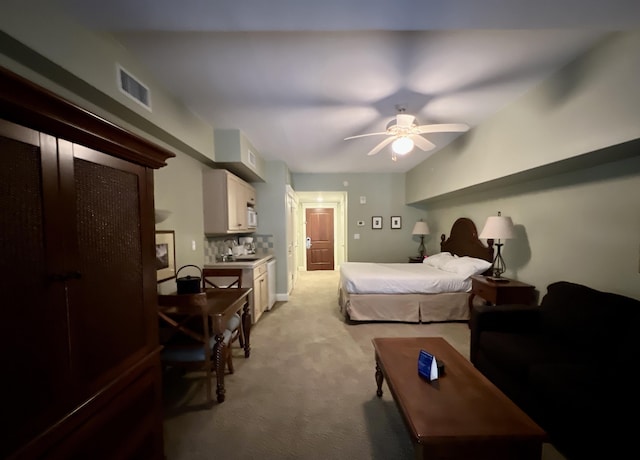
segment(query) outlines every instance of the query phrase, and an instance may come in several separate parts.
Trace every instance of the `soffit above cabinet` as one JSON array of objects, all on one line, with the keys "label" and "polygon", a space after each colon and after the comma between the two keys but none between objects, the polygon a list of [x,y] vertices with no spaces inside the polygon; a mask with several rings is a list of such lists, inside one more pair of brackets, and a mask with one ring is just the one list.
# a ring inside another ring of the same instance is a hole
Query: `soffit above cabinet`
[{"label": "soffit above cabinet", "polygon": [[265,182],[264,175],[264,161],[255,148],[243,133],[238,129],[214,129],[215,160],[217,166],[222,167],[232,172],[247,182]]}]

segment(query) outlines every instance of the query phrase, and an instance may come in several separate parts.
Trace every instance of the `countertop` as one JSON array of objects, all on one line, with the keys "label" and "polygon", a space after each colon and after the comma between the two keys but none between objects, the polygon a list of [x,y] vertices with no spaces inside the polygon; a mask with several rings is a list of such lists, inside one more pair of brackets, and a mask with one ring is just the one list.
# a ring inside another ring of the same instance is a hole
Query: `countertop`
[{"label": "countertop", "polygon": [[251,269],[256,267],[274,258],[275,257],[271,254],[266,255],[260,254],[252,255],[236,256],[233,261],[225,262],[217,262],[209,264],[205,264],[203,268],[236,268]]}]

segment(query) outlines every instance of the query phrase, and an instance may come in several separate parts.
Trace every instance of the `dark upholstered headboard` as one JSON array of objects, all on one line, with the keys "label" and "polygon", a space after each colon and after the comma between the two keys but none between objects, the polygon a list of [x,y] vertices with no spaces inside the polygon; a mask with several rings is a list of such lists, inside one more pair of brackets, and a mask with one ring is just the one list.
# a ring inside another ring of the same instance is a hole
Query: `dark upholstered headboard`
[{"label": "dark upholstered headboard", "polygon": [[448,239],[442,233],[440,246],[442,252],[448,252],[460,256],[468,256],[486,260],[492,263],[494,254],[493,241],[492,239],[487,240],[488,246],[484,245],[478,238],[477,230],[475,225],[472,220],[463,217],[457,219],[452,226],[450,235]]}]

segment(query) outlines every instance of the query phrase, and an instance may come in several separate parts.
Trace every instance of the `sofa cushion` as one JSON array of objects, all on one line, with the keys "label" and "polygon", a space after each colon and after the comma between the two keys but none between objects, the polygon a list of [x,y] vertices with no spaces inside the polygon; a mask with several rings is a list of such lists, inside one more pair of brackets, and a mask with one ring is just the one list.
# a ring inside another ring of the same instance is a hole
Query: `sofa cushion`
[{"label": "sofa cushion", "polygon": [[[537,422],[545,428],[555,446],[570,458],[611,458],[609,457],[599,457],[595,452],[602,453],[604,428],[601,421],[610,419],[611,407],[607,397],[611,392],[606,379],[596,377],[597,371],[593,365],[581,364],[575,365],[568,363],[541,363],[531,367],[529,379],[530,401],[528,413]],[[606,443],[611,445],[611,440],[607,439]],[[587,438],[590,442],[586,443]]]},{"label": "sofa cushion", "polygon": [[603,346],[608,340],[614,340],[620,329],[620,325],[637,318],[640,313],[640,302],[636,300],[618,294],[603,292],[578,284],[562,281],[549,285],[541,303],[541,323],[544,331],[559,341],[571,342],[575,345],[587,347]]},{"label": "sofa cushion", "polygon": [[582,361],[586,359],[582,351],[567,347],[550,337],[537,334],[528,334],[488,331],[483,331],[479,338],[479,347],[486,358],[498,367],[508,369],[518,380],[527,381],[531,365],[542,363]]}]

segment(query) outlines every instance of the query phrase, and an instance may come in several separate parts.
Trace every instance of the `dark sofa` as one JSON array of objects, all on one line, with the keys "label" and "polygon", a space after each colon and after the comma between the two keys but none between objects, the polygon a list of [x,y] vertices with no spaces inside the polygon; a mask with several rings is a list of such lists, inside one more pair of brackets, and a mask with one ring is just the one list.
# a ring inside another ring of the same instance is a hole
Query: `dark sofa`
[{"label": "dark sofa", "polygon": [[540,306],[513,305],[475,306],[471,314],[470,360],[479,370],[546,430],[554,446],[569,459],[612,458],[640,458],[639,403],[640,386],[636,379],[640,362],[640,301],[617,294],[598,291],[578,284],[562,281],[549,285]]}]

